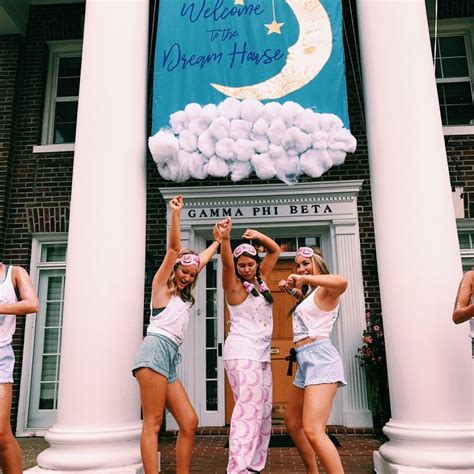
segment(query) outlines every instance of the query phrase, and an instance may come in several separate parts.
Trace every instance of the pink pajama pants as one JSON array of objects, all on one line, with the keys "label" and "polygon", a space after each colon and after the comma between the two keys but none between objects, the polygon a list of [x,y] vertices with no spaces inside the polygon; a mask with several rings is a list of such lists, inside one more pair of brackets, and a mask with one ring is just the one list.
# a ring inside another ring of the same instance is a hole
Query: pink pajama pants
[{"label": "pink pajama pants", "polygon": [[229,460],[227,468],[227,474],[233,474],[248,473],[247,468],[257,471],[263,470],[266,462],[271,431],[272,393],[272,378],[270,362],[263,362],[241,359],[225,361],[225,367],[235,402],[235,406],[232,414],[229,441]]}]

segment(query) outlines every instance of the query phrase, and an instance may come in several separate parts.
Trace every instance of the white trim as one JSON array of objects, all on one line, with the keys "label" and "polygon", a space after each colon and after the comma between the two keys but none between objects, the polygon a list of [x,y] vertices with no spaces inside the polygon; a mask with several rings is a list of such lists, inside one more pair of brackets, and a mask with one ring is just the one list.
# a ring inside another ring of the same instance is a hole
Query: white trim
[{"label": "white trim", "polygon": [[[25,324],[22,367],[21,374],[17,419],[17,424],[15,436],[19,437],[38,436],[44,436],[47,430],[39,430],[27,429],[27,424],[31,385],[32,371],[32,362],[33,356],[36,321],[35,317],[27,316]],[[47,243],[56,243],[67,244],[67,233],[38,233],[32,235],[32,248],[30,266],[30,275],[35,289],[38,290],[40,269],[45,268],[51,269],[58,268],[65,268],[65,262],[55,262],[41,263],[41,245]]]},{"label": "white trim", "polygon": [[75,143],[69,143],[67,144],[57,144],[41,145],[37,145],[33,146],[33,154],[53,153],[64,152],[74,152],[75,148]]},{"label": "white trim", "polygon": [[474,135],[474,125],[461,125],[459,126],[443,126],[443,133],[445,136],[464,135]]},{"label": "white trim", "polygon": [[43,126],[41,144],[46,145],[52,144],[53,140],[52,134],[54,127],[54,109],[56,93],[59,59],[67,57],[80,57],[82,53],[82,40],[69,40],[65,41],[51,41],[47,43],[49,48],[48,65],[48,70],[44,105]]}]

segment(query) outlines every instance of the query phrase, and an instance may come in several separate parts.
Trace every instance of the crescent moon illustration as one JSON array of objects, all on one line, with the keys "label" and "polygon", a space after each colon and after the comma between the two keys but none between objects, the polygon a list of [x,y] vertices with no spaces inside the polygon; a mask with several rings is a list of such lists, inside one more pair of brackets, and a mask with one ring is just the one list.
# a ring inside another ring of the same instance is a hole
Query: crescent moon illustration
[{"label": "crescent moon illustration", "polygon": [[332,31],[329,16],[319,0],[286,0],[286,2],[294,12],[300,28],[299,36],[295,44],[288,48],[288,53],[285,65],[278,74],[260,83],[238,87],[233,87],[212,83],[210,85],[225,95],[239,99],[254,99],[259,100],[280,98],[303,87],[316,77],[329,59],[332,49]]}]

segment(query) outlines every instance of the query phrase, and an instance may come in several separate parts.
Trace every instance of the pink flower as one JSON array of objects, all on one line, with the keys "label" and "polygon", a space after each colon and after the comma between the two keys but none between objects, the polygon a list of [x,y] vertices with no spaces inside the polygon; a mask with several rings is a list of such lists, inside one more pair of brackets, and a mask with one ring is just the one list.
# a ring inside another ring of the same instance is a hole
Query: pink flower
[{"label": "pink flower", "polygon": [[378,332],[380,330],[380,326],[376,325],[375,324],[373,328],[374,330],[374,331]]},{"label": "pink flower", "polygon": [[366,313],[366,321],[369,321],[371,316],[371,314],[370,310],[367,310]]},{"label": "pink flower", "polygon": [[370,336],[366,336],[363,338],[363,342],[368,343],[366,344],[371,344],[373,342],[373,338]]},{"label": "pink flower", "polygon": [[260,285],[260,292],[262,293],[266,291],[269,291],[269,289],[266,284],[262,281]]}]

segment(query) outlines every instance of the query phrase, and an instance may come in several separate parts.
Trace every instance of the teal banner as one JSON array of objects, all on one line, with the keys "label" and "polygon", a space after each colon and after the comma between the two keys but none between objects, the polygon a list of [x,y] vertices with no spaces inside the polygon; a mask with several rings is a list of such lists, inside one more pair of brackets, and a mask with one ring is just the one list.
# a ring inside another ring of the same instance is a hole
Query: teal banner
[{"label": "teal banner", "polygon": [[[292,184],[302,172],[316,177],[333,165],[343,162],[346,152],[355,150],[355,140],[349,132],[342,26],[342,8],[340,0],[198,0],[192,1],[160,0],[154,64],[153,110],[151,150],[162,176],[177,181],[208,176],[225,176],[230,173],[236,182],[254,172],[263,179],[275,176]],[[302,155],[312,149],[308,163],[332,148],[328,142],[332,130],[332,146],[338,157],[324,156],[317,169],[308,173],[308,166],[301,163]],[[177,156],[180,152],[200,154],[202,171],[196,174],[197,157]],[[279,170],[285,157],[294,163],[285,170]],[[265,162],[264,173],[251,161]],[[218,171],[214,165],[217,158],[219,166]],[[337,137],[335,131],[344,133]]]}]

